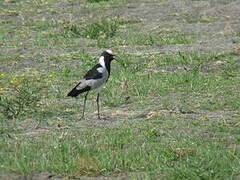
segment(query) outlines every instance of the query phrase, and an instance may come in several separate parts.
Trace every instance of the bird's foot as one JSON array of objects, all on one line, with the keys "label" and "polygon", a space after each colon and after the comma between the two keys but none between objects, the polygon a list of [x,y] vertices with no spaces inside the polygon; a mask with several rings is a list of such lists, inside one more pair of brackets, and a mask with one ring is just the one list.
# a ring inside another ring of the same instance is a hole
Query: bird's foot
[{"label": "bird's foot", "polygon": [[98,120],[107,120],[107,117],[101,116],[102,117],[98,116]]}]

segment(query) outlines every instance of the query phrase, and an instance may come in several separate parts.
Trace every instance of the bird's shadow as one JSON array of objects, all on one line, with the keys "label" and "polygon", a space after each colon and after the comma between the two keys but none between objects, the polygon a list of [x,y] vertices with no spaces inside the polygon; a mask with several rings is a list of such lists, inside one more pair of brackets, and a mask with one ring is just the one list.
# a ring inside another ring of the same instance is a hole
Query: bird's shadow
[{"label": "bird's shadow", "polygon": [[81,118],[77,120],[80,121],[86,121],[93,120],[96,121],[94,120],[103,121],[111,120],[111,117],[109,116],[101,115],[100,118],[96,115],[94,116],[92,116],[88,117],[90,116],[79,117]]}]

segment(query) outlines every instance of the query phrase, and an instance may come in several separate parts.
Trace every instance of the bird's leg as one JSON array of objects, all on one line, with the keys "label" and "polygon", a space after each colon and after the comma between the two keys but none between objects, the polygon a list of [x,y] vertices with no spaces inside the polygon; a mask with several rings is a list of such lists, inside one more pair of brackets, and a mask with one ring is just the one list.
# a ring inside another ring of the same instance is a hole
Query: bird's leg
[{"label": "bird's leg", "polygon": [[84,117],[85,107],[88,93],[90,92],[88,91],[85,96],[84,101],[84,105],[81,119],[85,118]]},{"label": "bird's leg", "polygon": [[97,101],[98,114],[98,119],[102,119],[100,118],[99,107],[99,93],[98,93],[96,101]]}]

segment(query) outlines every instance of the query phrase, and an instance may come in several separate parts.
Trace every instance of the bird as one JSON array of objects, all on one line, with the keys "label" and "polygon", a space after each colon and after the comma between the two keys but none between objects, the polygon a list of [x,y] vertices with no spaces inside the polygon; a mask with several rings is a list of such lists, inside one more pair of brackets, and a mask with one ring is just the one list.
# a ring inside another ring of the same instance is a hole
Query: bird
[{"label": "bird", "polygon": [[83,108],[82,115],[81,119],[85,118],[84,117],[85,108],[87,99],[87,97],[90,91],[95,90],[97,93],[97,100],[96,98],[98,114],[98,119],[102,119],[100,118],[99,101],[100,91],[102,87],[106,84],[108,80],[110,75],[111,65],[112,60],[114,60],[116,56],[113,54],[112,50],[106,50],[101,53],[99,60],[99,63],[97,64],[84,75],[83,79],[81,79],[79,83],[67,94],[67,96],[74,97],[78,96],[79,94],[87,92],[86,93],[84,99],[84,103]]}]

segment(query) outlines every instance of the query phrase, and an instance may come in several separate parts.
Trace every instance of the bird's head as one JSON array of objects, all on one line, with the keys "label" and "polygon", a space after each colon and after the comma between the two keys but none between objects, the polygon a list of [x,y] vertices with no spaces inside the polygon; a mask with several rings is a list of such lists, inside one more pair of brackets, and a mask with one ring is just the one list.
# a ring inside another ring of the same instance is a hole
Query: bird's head
[{"label": "bird's head", "polygon": [[116,56],[113,54],[112,50],[107,50],[103,51],[104,52],[100,55],[105,58],[104,59],[105,62],[108,61],[110,62],[115,59]]},{"label": "bird's head", "polygon": [[104,50],[99,59],[99,63],[104,67],[108,67],[106,68],[110,69],[110,65],[111,61],[115,59],[115,56],[111,50]]}]

